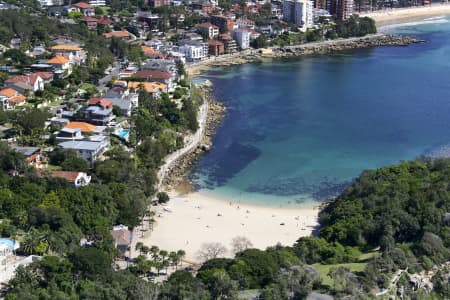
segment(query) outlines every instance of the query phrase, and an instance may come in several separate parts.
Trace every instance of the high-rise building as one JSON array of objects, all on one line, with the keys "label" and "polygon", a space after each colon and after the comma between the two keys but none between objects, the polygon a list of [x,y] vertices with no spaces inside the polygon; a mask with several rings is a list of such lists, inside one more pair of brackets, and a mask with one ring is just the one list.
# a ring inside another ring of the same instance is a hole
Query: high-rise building
[{"label": "high-rise building", "polygon": [[335,15],[338,20],[345,20],[349,18],[353,13],[354,5],[354,0],[327,0],[327,10],[333,15]]},{"label": "high-rise building", "polygon": [[306,0],[283,0],[283,19],[287,22],[296,24],[302,31],[306,31],[306,29],[313,26],[313,2]]},{"label": "high-rise building", "polygon": [[345,20],[349,18],[353,14],[354,4],[354,0],[338,0],[337,3],[337,8],[336,15],[339,20]]},{"label": "high-rise building", "polygon": [[246,49],[250,47],[250,40],[251,32],[247,30],[243,29],[235,29],[237,30],[233,30],[233,37],[238,45],[241,49]]}]

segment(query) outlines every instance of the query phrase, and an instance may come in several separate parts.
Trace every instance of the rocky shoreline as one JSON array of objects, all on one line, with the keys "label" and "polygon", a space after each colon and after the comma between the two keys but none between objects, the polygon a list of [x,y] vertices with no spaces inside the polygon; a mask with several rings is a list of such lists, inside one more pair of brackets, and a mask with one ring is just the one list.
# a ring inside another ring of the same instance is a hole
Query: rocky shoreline
[{"label": "rocky shoreline", "polygon": [[347,50],[369,48],[384,46],[407,46],[412,44],[426,42],[414,37],[389,34],[375,34],[362,37],[316,42],[290,46],[280,47],[273,47],[262,49],[231,55],[220,56],[193,64],[187,67],[189,74],[198,74],[207,69],[214,66],[228,66],[237,65],[255,62],[263,62],[269,59],[276,59],[302,57],[307,55],[326,54],[332,54]]},{"label": "rocky shoreline", "polygon": [[[204,61],[188,67],[189,73],[194,74],[213,66],[226,66],[237,65],[254,62],[260,62],[270,59],[291,58],[317,54],[331,54],[346,50],[367,48],[383,46],[406,46],[415,43],[420,43],[425,42],[413,37],[385,34],[378,34],[362,37],[303,44],[301,45],[282,47],[274,47],[267,49],[263,49],[256,53],[248,53],[231,56],[223,60],[212,60]],[[200,143],[191,151],[179,158],[168,171],[162,182],[163,190],[170,191],[174,189],[181,193],[191,192],[193,189],[189,181],[186,176],[188,172],[202,155],[209,150],[212,145],[212,139],[218,126],[221,124],[226,112],[226,107],[220,102],[214,100],[212,96],[213,90],[212,84],[208,81],[200,86],[204,97],[204,101],[208,101],[208,110],[206,118],[206,126]]]},{"label": "rocky shoreline", "polygon": [[208,101],[208,107],[205,130],[202,136],[201,141],[198,146],[188,153],[179,158],[173,165],[173,166],[167,173],[162,183],[164,190],[169,190],[175,189],[183,193],[192,191],[192,187],[186,177],[188,172],[202,155],[210,149],[212,145],[212,139],[216,130],[225,116],[226,110],[225,106],[221,102],[217,101],[212,98],[212,92],[213,88],[211,84],[204,84],[201,88],[204,95],[204,101]]}]

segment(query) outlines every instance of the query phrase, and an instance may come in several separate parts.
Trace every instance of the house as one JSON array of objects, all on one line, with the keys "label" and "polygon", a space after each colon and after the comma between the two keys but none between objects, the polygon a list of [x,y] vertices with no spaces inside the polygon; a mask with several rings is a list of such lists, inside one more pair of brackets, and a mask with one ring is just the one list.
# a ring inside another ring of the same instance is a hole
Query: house
[{"label": "house", "polygon": [[236,24],[238,27],[239,28],[244,28],[255,29],[255,25],[254,21],[251,20],[247,18],[243,17],[236,19]]},{"label": "house", "polygon": [[151,47],[143,45],[142,44],[141,48],[145,56],[149,57],[147,58],[159,59],[163,59],[164,57],[164,56],[160,51],[156,50]]},{"label": "house", "polygon": [[134,75],[135,77],[144,79],[146,81],[154,81],[162,83],[166,85],[170,91],[173,87],[172,77],[171,74],[165,71],[159,70],[152,70],[144,69],[146,70],[141,70],[135,73]]},{"label": "house", "polygon": [[170,6],[171,0],[149,0],[148,2],[150,7],[155,8],[157,8],[163,6]]},{"label": "house", "polygon": [[10,87],[14,89],[23,94],[27,92],[35,92],[40,90],[44,90],[44,81],[39,75],[33,74],[29,74],[31,75],[21,75],[10,78],[6,80],[5,79],[4,86],[6,87]]},{"label": "house", "polygon": [[96,126],[85,122],[69,122],[65,127],[65,128],[76,129],[80,129],[82,133],[94,133]]},{"label": "house", "polygon": [[137,91],[142,88],[147,92],[155,97],[159,96],[161,92],[166,91],[167,91],[167,85],[164,84],[159,82],[135,82],[129,81],[128,83],[128,87],[129,89]]},{"label": "house", "polygon": [[218,36],[219,34],[219,27],[208,22],[206,23],[202,23],[198,25],[197,26],[198,31],[206,35],[208,37],[206,38],[212,39]]},{"label": "house", "polygon": [[84,2],[80,2],[73,4],[73,8],[74,7],[85,16],[93,16],[95,15],[95,11],[94,6],[91,5],[91,4]]},{"label": "house", "polygon": [[106,125],[110,122],[115,118],[112,111],[112,102],[108,100],[101,98],[92,98],[88,101],[89,106],[80,108],[76,113],[73,118],[78,121],[86,122],[97,125]]},{"label": "house", "polygon": [[55,70],[55,74],[59,75],[59,77],[63,76],[67,76],[71,74],[72,72],[72,66],[69,59],[61,55],[58,55],[46,61],[46,64],[52,65],[53,66]]},{"label": "house", "polygon": [[87,56],[85,51],[81,47],[74,45],[62,44],[58,44],[51,47],[51,51],[57,55],[59,55],[63,56],[67,54],[71,54],[72,62],[74,64],[79,65],[85,62]]},{"label": "house", "polygon": [[72,141],[78,140],[82,140],[85,138],[84,137],[80,128],[71,128],[65,127],[58,131],[54,132],[55,137],[57,142]]},{"label": "house", "polygon": [[85,24],[88,28],[89,29],[96,29],[97,27],[97,19],[92,17],[83,17],[85,18],[81,18],[80,21]]},{"label": "house", "polygon": [[8,88],[0,90],[0,97],[1,95],[4,100],[2,102],[2,109],[5,110],[13,109],[17,106],[21,106],[25,104],[26,102],[26,97],[14,89],[12,88]]},{"label": "house", "polygon": [[105,139],[101,141],[68,141],[59,143],[59,146],[65,149],[72,149],[77,152],[77,156],[86,160],[92,164],[100,158],[107,150],[109,146],[109,140]]},{"label": "house", "polygon": [[208,43],[209,49],[209,53],[214,56],[218,56],[224,54],[224,43],[220,41],[216,40],[209,40]]},{"label": "house", "polygon": [[44,82],[44,87],[47,83],[48,84],[53,81],[54,77],[54,74],[51,72],[36,72],[33,74],[35,74],[42,78]]},{"label": "house", "polygon": [[132,37],[130,33],[127,31],[114,31],[112,32],[104,33],[103,36],[108,39],[113,37],[121,39],[128,40]]},{"label": "house", "polygon": [[41,154],[40,149],[41,148],[35,147],[28,147],[12,146],[11,149],[24,155],[26,161],[28,165],[38,169],[46,168],[47,166],[47,158],[43,155]]},{"label": "house", "polygon": [[130,245],[132,240],[132,236],[130,231],[127,226],[121,225],[117,225],[119,226],[114,226],[112,230],[111,229],[111,234],[114,240],[114,244],[115,248],[122,252],[123,255],[128,249]]},{"label": "house", "polygon": [[3,111],[10,110],[11,108],[9,104],[8,98],[7,97],[0,94],[0,109]]},{"label": "house", "polygon": [[83,172],[69,171],[50,171],[42,174],[41,175],[53,178],[59,178],[64,179],[70,183],[72,183],[76,188],[85,186],[89,185],[89,184],[91,180],[91,176],[88,176],[87,173]]},{"label": "house", "polygon": [[121,112],[121,116],[130,116],[132,109],[138,106],[138,93],[131,93],[127,87],[127,83],[125,81],[125,87],[116,86],[110,89],[103,97],[108,100],[115,106],[119,107]]},{"label": "house", "polygon": [[106,6],[106,1],[104,0],[90,0],[89,3],[91,5],[95,7],[98,6]]}]

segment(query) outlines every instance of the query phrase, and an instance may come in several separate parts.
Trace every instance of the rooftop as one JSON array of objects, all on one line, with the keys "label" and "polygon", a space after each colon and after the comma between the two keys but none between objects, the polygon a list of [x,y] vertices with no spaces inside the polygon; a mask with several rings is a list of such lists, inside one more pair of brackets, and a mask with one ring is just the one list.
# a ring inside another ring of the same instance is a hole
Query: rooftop
[{"label": "rooftop", "polygon": [[74,129],[78,128],[81,129],[82,132],[93,132],[96,126],[85,122],[71,122],[65,126],[65,128],[69,128]]},{"label": "rooftop", "polygon": [[74,51],[79,51],[83,49],[77,46],[69,45],[56,45],[51,47],[51,50],[57,50]]},{"label": "rooftop", "polygon": [[83,150],[94,151],[98,149],[101,145],[102,144],[101,142],[91,141],[68,141],[64,142],[58,144],[65,149],[72,149]]},{"label": "rooftop", "polygon": [[73,6],[83,9],[95,8],[93,6],[85,2],[79,2],[74,4],[73,5]]},{"label": "rooftop", "polygon": [[46,64],[61,64],[61,65],[66,63],[70,61],[66,58],[62,56],[57,55],[57,56],[51,59],[47,60]]},{"label": "rooftop", "polygon": [[167,72],[159,70],[142,70],[135,73],[136,78],[137,77],[149,79],[168,79],[172,76]]},{"label": "rooftop", "polygon": [[6,88],[1,90],[0,91],[0,95],[2,95],[8,97],[12,97],[18,93],[17,91],[11,88]]}]

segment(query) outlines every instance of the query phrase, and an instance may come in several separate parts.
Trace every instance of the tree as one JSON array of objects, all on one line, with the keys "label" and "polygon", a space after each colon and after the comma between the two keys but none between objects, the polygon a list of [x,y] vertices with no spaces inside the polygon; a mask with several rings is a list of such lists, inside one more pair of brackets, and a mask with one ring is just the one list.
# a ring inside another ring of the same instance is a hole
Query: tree
[{"label": "tree", "polygon": [[243,251],[247,249],[252,247],[253,245],[249,239],[243,236],[236,236],[236,237],[232,239],[231,244],[233,251],[235,254]]},{"label": "tree", "polygon": [[237,299],[237,286],[236,282],[232,280],[226,272],[222,270],[218,270],[212,274],[208,279],[206,284],[210,292],[213,299]]},{"label": "tree", "polygon": [[158,203],[160,204],[164,204],[168,202],[169,202],[170,199],[167,193],[165,192],[159,192],[157,195]]},{"label": "tree", "polygon": [[210,259],[216,258],[225,254],[227,251],[226,247],[220,243],[214,242],[210,243],[203,243],[200,249],[197,254],[198,258],[204,261],[206,261]]}]

